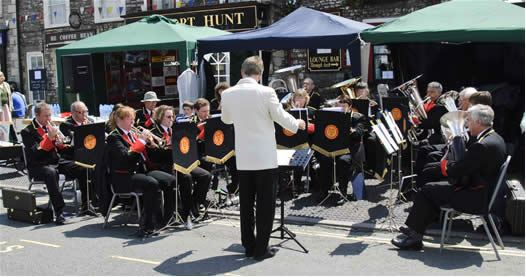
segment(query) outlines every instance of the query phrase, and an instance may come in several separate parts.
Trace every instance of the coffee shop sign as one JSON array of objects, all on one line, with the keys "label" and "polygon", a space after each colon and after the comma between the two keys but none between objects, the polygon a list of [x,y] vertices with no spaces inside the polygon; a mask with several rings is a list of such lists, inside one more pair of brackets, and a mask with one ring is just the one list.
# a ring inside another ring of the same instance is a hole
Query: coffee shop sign
[{"label": "coffee shop sign", "polygon": [[90,37],[96,34],[96,30],[94,29],[89,29],[91,30],[76,31],[50,34],[46,34],[46,42],[51,45],[66,44],[70,42],[79,40]]}]

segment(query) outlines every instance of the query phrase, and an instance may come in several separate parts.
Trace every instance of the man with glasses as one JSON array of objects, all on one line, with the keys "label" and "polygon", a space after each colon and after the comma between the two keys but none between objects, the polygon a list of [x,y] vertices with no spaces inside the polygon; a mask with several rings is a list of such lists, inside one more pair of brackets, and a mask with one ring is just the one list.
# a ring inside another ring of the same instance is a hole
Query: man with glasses
[{"label": "man with glasses", "polygon": [[[63,151],[61,154],[61,158],[59,161],[59,172],[71,178],[76,178],[78,179],[81,192],[82,206],[80,213],[80,215],[88,214],[93,215],[94,208],[92,207],[88,210],[89,205],[87,199],[87,190],[86,169],[75,164],[73,155],[74,151],[72,146],[67,144],[68,151]],[[67,117],[65,121],[60,126],[60,130],[70,143],[74,140],[74,127],[93,123],[92,119],[88,117],[88,110],[86,105],[81,101],[75,101],[70,105],[71,116]],[[90,194],[90,199],[93,199],[93,193]],[[90,189],[90,193],[94,191],[93,189]]]}]

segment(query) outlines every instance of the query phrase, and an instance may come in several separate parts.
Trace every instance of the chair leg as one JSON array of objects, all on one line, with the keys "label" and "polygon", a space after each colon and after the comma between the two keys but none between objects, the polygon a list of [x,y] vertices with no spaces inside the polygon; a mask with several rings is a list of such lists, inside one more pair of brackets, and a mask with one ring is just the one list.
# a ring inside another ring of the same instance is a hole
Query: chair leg
[{"label": "chair leg", "polygon": [[449,212],[451,211],[444,211],[444,212],[440,214],[443,214],[444,218],[442,231],[441,236],[440,248],[440,252],[442,252],[444,243],[444,239],[446,230],[447,223],[449,216]]},{"label": "chair leg", "polygon": [[500,255],[499,257],[498,251],[495,244],[492,236],[489,230],[486,222],[482,215],[481,217],[480,215],[480,219],[482,220],[484,228],[492,246],[494,250],[498,260],[501,260]]},{"label": "chair leg", "polygon": [[451,231],[452,227],[453,219],[453,213],[456,211],[451,211],[451,213],[449,215],[448,221],[449,219],[448,229],[446,235],[446,242],[449,241]]},{"label": "chair leg", "polygon": [[505,248],[503,242],[497,229],[493,219],[492,220],[492,216],[489,214],[488,213],[488,217],[493,230],[497,238],[497,240],[499,244],[504,251]]},{"label": "chair leg", "polygon": [[139,225],[140,226],[142,222],[141,219],[141,209],[140,205],[139,196],[137,195],[135,195],[136,201],[137,211],[138,215]]},{"label": "chair leg", "polygon": [[112,197],[111,202],[110,200],[110,205],[109,205],[107,213],[103,224],[103,228],[105,228],[107,224],[107,222],[111,212],[111,210],[113,206],[114,201],[116,197],[116,195],[115,193]]}]

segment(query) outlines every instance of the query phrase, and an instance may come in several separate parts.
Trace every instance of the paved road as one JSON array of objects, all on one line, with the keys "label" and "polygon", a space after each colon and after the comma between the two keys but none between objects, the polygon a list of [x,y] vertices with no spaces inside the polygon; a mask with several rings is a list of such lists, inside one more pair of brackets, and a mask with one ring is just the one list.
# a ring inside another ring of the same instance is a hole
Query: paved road
[{"label": "paved road", "polygon": [[[502,261],[496,261],[494,253],[486,241],[470,240],[454,240],[441,255],[437,239],[427,238],[423,251],[396,251],[389,242],[393,235],[388,232],[360,232],[342,228],[311,226],[287,225],[310,252],[305,254],[294,241],[283,241],[277,238],[271,239],[271,243],[281,248],[274,258],[259,262],[245,257],[240,241],[238,218],[213,218],[189,231],[180,229],[169,230],[159,236],[142,240],[130,235],[136,230],[136,225],[123,226],[116,223],[106,230],[101,228],[103,218],[75,217],[69,219],[69,224],[57,227],[53,224],[35,226],[8,220],[4,209],[0,207],[0,275],[159,275],[163,274],[178,275],[392,275],[525,275],[524,243],[506,243],[506,250],[501,250]],[[113,219],[113,223],[123,222],[123,218],[117,214]]]}]

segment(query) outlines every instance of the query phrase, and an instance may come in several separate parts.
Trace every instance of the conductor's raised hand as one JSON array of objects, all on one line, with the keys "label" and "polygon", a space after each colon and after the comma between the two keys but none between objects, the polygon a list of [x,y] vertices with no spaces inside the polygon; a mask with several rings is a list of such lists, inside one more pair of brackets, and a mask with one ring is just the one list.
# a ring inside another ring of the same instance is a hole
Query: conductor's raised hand
[{"label": "conductor's raised hand", "polygon": [[301,119],[297,119],[298,125],[298,129],[303,130],[307,129],[306,128],[306,124],[305,121]]}]

